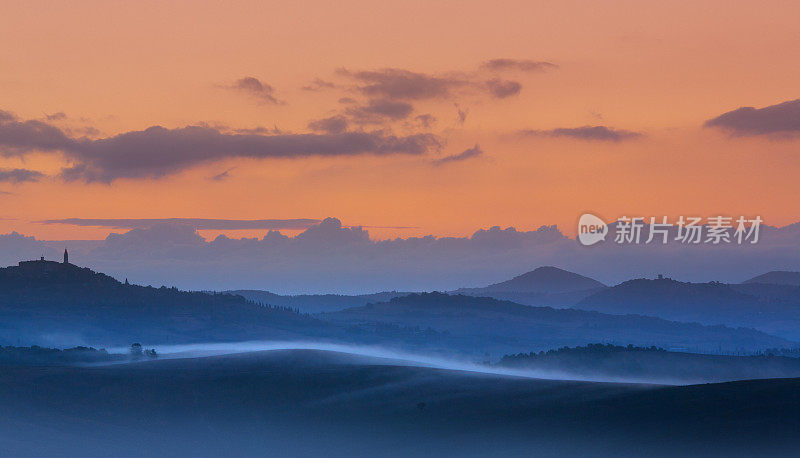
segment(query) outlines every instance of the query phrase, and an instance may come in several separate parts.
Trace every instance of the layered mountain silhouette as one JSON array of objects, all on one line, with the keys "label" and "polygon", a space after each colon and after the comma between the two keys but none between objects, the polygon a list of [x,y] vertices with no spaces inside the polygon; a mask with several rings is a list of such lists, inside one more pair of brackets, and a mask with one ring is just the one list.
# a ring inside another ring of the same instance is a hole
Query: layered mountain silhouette
[{"label": "layered mountain silhouette", "polygon": [[495,299],[437,293],[419,294],[397,297],[385,302],[310,316],[282,307],[261,305],[237,295],[181,291],[175,288],[138,286],[120,282],[106,275],[72,265],[45,261],[33,261],[0,270],[0,345],[128,345],[133,342],[152,344],[262,340],[314,340],[379,345],[430,352],[500,356],[504,354],[595,342],[666,346],[706,351],[759,350],[767,348],[793,346],[792,342],[757,331],[671,322],[651,317],[619,316],[579,310],[533,307]]},{"label": "layered mountain silhouette", "polygon": [[503,300],[509,300],[527,305],[540,306],[569,307],[586,297],[605,288],[604,284],[596,280],[552,266],[544,266],[505,281],[480,288],[462,288],[453,293],[474,296],[491,297]]},{"label": "layered mountain silhouette", "polygon": [[601,291],[583,299],[575,305],[575,309],[590,310],[613,314],[636,314],[660,317],[671,320],[709,324],[721,324],[737,327],[751,327],[790,339],[800,339],[800,289],[788,286],[771,287],[760,284],[730,285],[717,282],[703,283],[681,282],[666,278],[631,280]]},{"label": "layered mountain silhouette", "polygon": [[622,343],[649,346],[655,344],[691,351],[730,351],[739,348],[775,347],[792,346],[791,342],[751,329],[734,329],[722,326],[704,326],[694,323],[682,323],[656,318],[633,315],[619,316],[575,309],[557,309],[549,307],[533,307],[492,298],[436,293],[423,293],[394,298],[388,302],[316,315],[322,319],[350,326],[364,327],[392,325],[428,329],[435,333],[434,339],[439,339],[451,346],[465,350],[474,349],[500,355],[509,353],[509,349],[522,347],[531,350],[547,349],[563,345],[583,345],[594,342]]}]

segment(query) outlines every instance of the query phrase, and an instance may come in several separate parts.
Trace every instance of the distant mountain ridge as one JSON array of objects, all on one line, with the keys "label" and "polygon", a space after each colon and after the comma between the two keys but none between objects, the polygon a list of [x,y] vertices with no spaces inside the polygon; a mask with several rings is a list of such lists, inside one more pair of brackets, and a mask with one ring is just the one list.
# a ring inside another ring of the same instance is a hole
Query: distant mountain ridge
[{"label": "distant mountain ridge", "polygon": [[543,266],[515,277],[509,280],[497,283],[481,288],[472,288],[480,290],[503,292],[526,292],[549,293],[559,293],[593,289],[607,287],[603,283],[585,276],[551,266]]},{"label": "distant mountain ridge", "polygon": [[615,314],[636,314],[661,317],[670,320],[708,324],[721,324],[729,326],[753,327],[768,333],[794,340],[800,339],[800,290],[785,286],[763,288],[760,284],[730,285],[717,282],[703,283],[682,282],[666,278],[630,280],[595,293],[577,303],[573,308]]},{"label": "distant mountain ridge", "polygon": [[492,297],[501,300],[508,300],[531,306],[543,306],[566,307],[572,306],[583,298],[607,287],[602,283],[591,278],[552,266],[543,266],[515,277],[509,280],[478,288],[463,288],[453,291],[453,293],[474,296]]},{"label": "distant mountain ridge", "polygon": [[367,329],[372,326],[413,326],[438,333],[436,337],[466,348],[481,348],[498,356],[508,353],[507,349],[525,347],[531,350],[546,349],[566,345],[583,345],[594,342],[622,343],[649,346],[657,342],[665,346],[702,351],[716,351],[720,349],[753,348],[794,347],[794,343],[751,329],[734,329],[721,326],[706,326],[635,315],[619,316],[583,310],[528,306],[492,298],[438,293],[422,293],[395,298],[385,303],[371,305],[316,315],[322,319],[349,326],[357,326]]},{"label": "distant mountain ridge", "polygon": [[757,276],[743,282],[743,284],[772,284],[779,285],[800,286],[800,272],[794,271],[772,271],[767,273]]}]

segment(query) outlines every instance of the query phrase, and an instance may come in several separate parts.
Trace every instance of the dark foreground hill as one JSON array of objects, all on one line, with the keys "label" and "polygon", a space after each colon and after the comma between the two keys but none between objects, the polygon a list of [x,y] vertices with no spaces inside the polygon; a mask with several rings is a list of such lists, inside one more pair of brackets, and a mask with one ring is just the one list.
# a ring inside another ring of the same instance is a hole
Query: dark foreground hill
[{"label": "dark foreground hill", "polygon": [[101,367],[9,368],[0,374],[0,454],[6,456],[558,456],[795,456],[800,450],[800,381],[794,379],[767,380],[674,387],[538,380],[396,365],[387,361],[319,351],[280,351],[183,360],[166,360]]},{"label": "dark foreground hill", "polygon": [[429,329],[435,334],[431,339],[441,339],[453,348],[476,349],[498,356],[519,351],[512,350],[527,346],[526,351],[599,342],[649,346],[654,345],[700,352],[754,350],[778,347],[794,347],[794,343],[750,329],[734,329],[722,326],[703,326],[698,324],[673,322],[657,318],[636,315],[618,316],[574,309],[556,309],[548,307],[532,307],[491,298],[433,293],[424,293],[395,298],[388,302],[316,315],[325,320],[364,329],[389,325]]},{"label": "dark foreground hill", "polygon": [[263,306],[246,300],[240,296],[181,291],[174,288],[143,287],[120,282],[106,275],[73,265],[44,261],[34,261],[0,269],[0,344],[48,344],[61,347],[72,345],[128,345],[134,342],[173,343],[260,339],[290,339],[305,336],[337,336],[337,330],[330,325],[285,309]]},{"label": "dark foreground hill", "polygon": [[772,353],[754,356],[710,355],[667,351],[661,348],[592,344],[584,347],[565,347],[555,350],[508,355],[502,358],[497,366],[546,371],[601,380],[647,380],[670,381],[678,383],[700,383],[755,379],[800,377],[800,358],[776,356]]},{"label": "dark foreground hill", "polygon": [[544,266],[506,281],[479,288],[462,288],[452,293],[480,297],[490,297],[502,300],[508,300],[522,304],[536,306],[570,307],[584,298],[607,287],[605,285],[591,278],[587,277],[552,266]]},{"label": "dark foreground hill", "polygon": [[652,280],[644,279],[631,280],[596,293],[580,301],[573,308],[615,314],[637,314],[662,317],[671,320],[709,324],[722,324],[735,327],[742,326],[751,327],[792,340],[800,340],[800,289],[789,286],[774,286],[760,284],[730,285],[716,282],[706,283],[681,282],[665,278]]}]

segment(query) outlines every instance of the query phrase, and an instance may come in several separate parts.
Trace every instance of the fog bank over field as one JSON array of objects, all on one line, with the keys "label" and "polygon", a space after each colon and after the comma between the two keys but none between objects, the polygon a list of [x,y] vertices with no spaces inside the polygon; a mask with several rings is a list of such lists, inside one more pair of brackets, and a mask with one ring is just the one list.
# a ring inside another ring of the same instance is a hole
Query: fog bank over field
[{"label": "fog bank over field", "polygon": [[496,227],[479,230],[467,237],[412,237],[380,241],[372,240],[365,228],[344,226],[338,219],[328,218],[292,238],[272,229],[261,239],[236,239],[220,236],[210,242],[201,237],[193,226],[180,223],[164,223],[110,235],[103,241],[49,242],[14,233],[0,236],[0,264],[11,265],[22,259],[37,259],[42,255],[50,259],[59,259],[65,247],[70,249],[72,262],[139,284],[158,286],[164,285],[197,290],[258,289],[284,294],[325,292],[348,294],[381,291],[439,291],[486,285],[507,279],[541,265],[553,265],[580,273],[612,285],[631,278],[661,274],[681,280],[738,282],[770,270],[800,270],[800,224],[780,228],[762,227],[758,244],[685,245],[675,242],[664,245],[617,245],[610,236],[606,242],[586,248],[553,226],[545,226],[529,231]]},{"label": "fog bank over field", "polygon": [[[486,363],[478,363],[452,357],[426,355],[410,353],[378,346],[365,346],[306,341],[252,341],[248,342],[210,343],[179,345],[151,345],[159,353],[159,359],[171,359],[198,358],[268,351],[301,350],[314,350],[339,353],[356,358],[358,362],[371,364],[408,366],[460,371],[482,374],[549,380],[562,380],[680,385],[680,380],[652,380],[610,377],[586,377],[559,371],[545,371],[496,367]],[[112,353],[124,353],[127,349],[123,347],[113,347],[108,350]]]},{"label": "fog bank over field", "polygon": [[[335,354],[342,364],[398,366],[428,368],[462,372],[479,375],[549,380],[658,385],[684,385],[745,379],[749,375],[748,370],[762,378],[771,378],[800,375],[800,360],[793,358],[779,358],[784,365],[778,372],[768,373],[754,366],[754,362],[774,362],[774,359],[751,357],[729,357],[667,352],[661,349],[648,351],[634,346],[631,354],[645,357],[634,363],[631,367],[648,366],[649,370],[635,371],[625,371],[618,367],[610,367],[603,371],[598,371],[565,359],[562,367],[536,367],[531,364],[509,364],[515,361],[524,361],[524,358],[508,356],[499,364],[495,361],[471,361],[456,355],[414,353],[390,348],[385,346],[355,345],[308,341],[247,341],[249,342],[205,343],[178,345],[154,345],[159,360],[204,358],[264,352],[276,352],[300,350],[312,350]],[[681,375],[662,360],[664,355],[679,359],[692,358],[699,361]],[[746,371],[737,373],[724,371],[732,366],[750,366]],[[112,354],[125,353],[128,349],[124,347],[109,348]],[[717,367],[713,367],[708,363],[716,361]],[[120,364],[119,359],[108,364]],[[662,370],[652,370],[660,366]]]}]

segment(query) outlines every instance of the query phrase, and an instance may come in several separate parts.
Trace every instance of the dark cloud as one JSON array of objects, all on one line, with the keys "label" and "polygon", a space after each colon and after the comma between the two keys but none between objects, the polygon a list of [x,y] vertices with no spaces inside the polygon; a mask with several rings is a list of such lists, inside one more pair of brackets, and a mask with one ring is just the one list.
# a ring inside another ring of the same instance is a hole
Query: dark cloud
[{"label": "dark cloud", "polygon": [[477,143],[474,147],[467,149],[460,153],[443,157],[432,162],[434,165],[438,166],[454,162],[459,162],[474,158],[481,157],[484,153]]},{"label": "dark cloud", "polygon": [[433,115],[429,114],[423,114],[415,117],[414,120],[418,123],[420,127],[424,129],[428,129],[432,127],[436,123],[436,119]]},{"label": "dark cloud", "polygon": [[337,100],[341,104],[353,104],[357,103],[357,100],[353,99],[355,98],[347,97],[343,97]]},{"label": "dark cloud", "polygon": [[465,124],[469,111],[467,108],[462,109],[459,104],[455,104],[457,111],[457,124],[461,126]]},{"label": "dark cloud", "polygon": [[346,70],[340,70],[339,73],[353,78],[362,84],[357,88],[367,96],[391,99],[410,100],[422,100],[449,97],[453,89],[467,85],[467,81],[459,78],[434,76],[421,73],[417,73],[401,69],[390,68],[373,71],[366,71],[350,72]]},{"label": "dark cloud", "polygon": [[78,164],[63,171],[62,176],[68,180],[101,181],[108,182],[118,178],[157,178],[186,169],[195,165],[232,157],[251,158],[295,158],[315,156],[349,156],[363,154],[387,155],[392,154],[423,154],[439,145],[434,135],[421,134],[401,137],[379,133],[358,132],[335,134],[292,134],[276,135],[226,134],[212,128],[191,126],[178,129],[166,129],[162,127],[152,127],[143,131],[129,132],[112,137],[83,143],[77,151],[70,151],[70,156],[76,159]]},{"label": "dark cloud", "polygon": [[22,183],[23,182],[35,182],[46,176],[44,174],[38,171],[18,168],[10,169],[12,168],[0,168],[0,182]]},{"label": "dark cloud", "polygon": [[[281,130],[276,124],[271,128],[260,126],[252,128],[246,128],[236,129],[232,131],[240,134],[247,134],[270,135],[287,134],[288,132]],[[223,130],[225,129],[219,128],[217,130]]]},{"label": "dark cloud", "polygon": [[300,88],[307,91],[318,91],[326,89],[332,89],[336,87],[336,84],[319,78],[315,78],[311,83]]},{"label": "dark cloud", "polygon": [[291,230],[306,229],[320,223],[320,219],[272,219],[250,220],[222,219],[184,218],[140,219],[99,219],[67,218],[36,221],[41,224],[61,224],[88,227],[109,227],[119,229],[144,229],[166,224],[181,225],[189,227],[195,230],[255,230],[278,229]]},{"label": "dark cloud", "polygon": [[562,137],[570,138],[589,141],[611,141],[616,142],[644,137],[642,133],[619,129],[616,129],[604,126],[582,126],[573,128],[559,128],[548,130],[524,130],[519,133],[524,136],[539,136]]},{"label": "dark cloud", "polygon": [[521,91],[522,86],[519,82],[507,80],[491,79],[486,82],[486,85],[490,93],[497,98],[504,98],[516,95]]},{"label": "dark cloud", "polygon": [[403,102],[384,99],[378,99],[376,100],[370,100],[367,105],[357,106],[351,107],[346,110],[346,114],[350,116],[354,122],[361,124],[380,124],[388,120],[398,120],[407,118],[412,113],[414,109],[411,104]]},{"label": "dark cloud", "polygon": [[63,120],[67,118],[66,114],[62,112],[59,112],[51,114],[45,116],[46,120],[50,121],[54,121]]},{"label": "dark cloud", "polygon": [[264,103],[277,104],[281,104],[285,103],[276,98],[274,94],[274,88],[268,84],[263,82],[256,78],[247,76],[238,80],[227,88],[244,93],[255,98]]},{"label": "dark cloud", "polygon": [[112,137],[96,139],[74,139],[67,136],[58,128],[39,121],[20,121],[12,119],[0,122],[0,153],[7,155],[19,155],[36,151],[62,152],[73,165],[63,170],[61,176],[68,180],[75,180],[108,182],[121,178],[158,178],[185,170],[196,165],[232,158],[300,158],[314,156],[348,156],[366,154],[382,155],[401,154],[422,154],[440,147],[438,138],[430,134],[396,136],[381,132],[349,132],[337,134],[277,134],[273,135],[230,133],[210,126],[193,126],[171,129],[155,126],[142,131],[126,132]]},{"label": "dark cloud", "polygon": [[93,137],[98,136],[103,133],[98,129],[91,126],[86,126],[84,127],[69,129],[69,133],[76,133],[81,135]]},{"label": "dark cloud", "polygon": [[723,114],[704,123],[704,127],[712,127],[726,130],[737,136],[777,134],[800,134],[800,99],[798,99],[758,109],[753,107],[741,107],[737,109]]},{"label": "dark cloud", "polygon": [[520,59],[498,58],[487,61],[481,65],[482,69],[493,71],[511,71],[534,72],[538,72],[556,69],[558,66],[549,62]]},{"label": "dark cloud", "polygon": [[[497,98],[505,98],[518,94],[522,87],[521,82],[496,78],[485,79],[485,75],[482,71],[464,72],[454,72],[438,75],[428,74],[395,68],[387,68],[378,70],[353,72],[343,69],[338,72],[357,81],[356,90],[371,98],[380,98],[391,100],[413,101],[452,98],[461,93],[486,93]],[[535,72],[556,68],[554,64],[529,60],[493,59],[483,64],[479,70]]]},{"label": "dark cloud", "polygon": [[78,147],[79,141],[69,137],[59,128],[38,120],[21,121],[9,112],[0,111],[0,155],[5,156],[21,155],[32,150],[39,150],[50,151]]},{"label": "dark cloud", "polygon": [[348,127],[348,120],[343,116],[338,115],[309,122],[308,127],[314,131],[335,134],[341,133],[346,131]]},{"label": "dark cloud", "polygon": [[224,181],[230,178],[230,172],[235,168],[230,168],[218,174],[214,175],[208,178],[212,181]]}]

